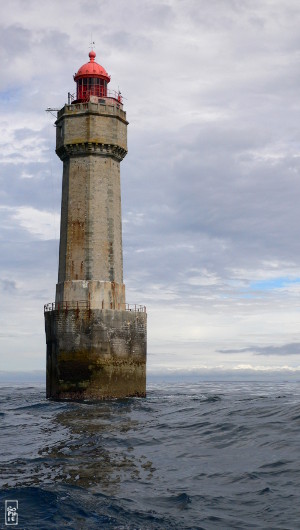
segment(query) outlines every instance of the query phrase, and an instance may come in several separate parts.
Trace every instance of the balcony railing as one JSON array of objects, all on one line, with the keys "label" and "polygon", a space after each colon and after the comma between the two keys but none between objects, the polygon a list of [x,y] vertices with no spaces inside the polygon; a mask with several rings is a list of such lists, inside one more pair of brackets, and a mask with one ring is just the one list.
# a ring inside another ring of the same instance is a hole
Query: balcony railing
[{"label": "balcony railing", "polygon": [[48,303],[44,305],[44,312],[56,311],[60,312],[61,311],[75,310],[79,312],[81,310],[86,310],[90,311],[93,309],[106,309],[123,310],[135,312],[142,312],[146,313],[146,307],[142,305],[125,303],[121,304],[117,304],[117,306],[113,307],[114,303],[109,303],[102,301],[99,308],[91,307],[90,301],[65,301],[59,302]]},{"label": "balcony railing", "polygon": [[83,90],[78,94],[76,99],[75,94],[68,93],[68,105],[76,101],[84,102],[88,102],[91,96],[94,96],[100,99],[115,99],[118,103],[123,104],[123,97],[120,91],[116,91],[111,89],[104,89],[103,87],[99,87],[99,90],[92,89],[90,90]]}]

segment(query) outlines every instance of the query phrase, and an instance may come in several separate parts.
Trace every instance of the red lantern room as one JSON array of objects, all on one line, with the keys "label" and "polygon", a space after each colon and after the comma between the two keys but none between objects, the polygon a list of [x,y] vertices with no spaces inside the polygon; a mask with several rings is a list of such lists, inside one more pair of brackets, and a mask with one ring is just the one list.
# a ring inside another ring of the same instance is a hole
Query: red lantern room
[{"label": "red lantern room", "polygon": [[89,101],[90,96],[103,97],[107,97],[107,85],[110,81],[110,77],[103,67],[95,61],[96,54],[93,49],[89,54],[90,61],[82,66],[74,76],[74,79],[77,85],[76,101],[79,102]]}]

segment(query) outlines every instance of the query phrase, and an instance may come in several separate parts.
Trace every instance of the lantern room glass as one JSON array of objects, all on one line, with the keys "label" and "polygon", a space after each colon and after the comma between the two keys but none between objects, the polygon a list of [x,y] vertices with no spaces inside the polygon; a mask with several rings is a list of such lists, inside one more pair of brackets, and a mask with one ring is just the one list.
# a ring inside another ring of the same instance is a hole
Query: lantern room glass
[{"label": "lantern room glass", "polygon": [[105,97],[107,96],[107,81],[103,80],[104,79],[91,77],[89,78],[82,78],[77,81],[77,100],[81,100],[85,101],[89,99],[90,96]]}]

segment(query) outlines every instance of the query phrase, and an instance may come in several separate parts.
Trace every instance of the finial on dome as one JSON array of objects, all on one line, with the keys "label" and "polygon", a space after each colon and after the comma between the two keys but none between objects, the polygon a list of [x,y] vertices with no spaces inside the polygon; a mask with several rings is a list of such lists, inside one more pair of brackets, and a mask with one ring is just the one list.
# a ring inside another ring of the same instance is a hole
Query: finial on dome
[{"label": "finial on dome", "polygon": [[94,50],[91,50],[89,53],[90,61],[93,62],[95,60],[96,54]]}]

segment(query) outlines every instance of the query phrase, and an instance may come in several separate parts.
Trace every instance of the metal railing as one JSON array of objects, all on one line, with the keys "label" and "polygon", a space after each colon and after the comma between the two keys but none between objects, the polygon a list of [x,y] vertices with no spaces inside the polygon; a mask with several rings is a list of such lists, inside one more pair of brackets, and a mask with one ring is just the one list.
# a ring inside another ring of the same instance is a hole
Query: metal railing
[{"label": "metal railing", "polygon": [[[84,102],[88,102],[91,96],[95,96],[100,99],[114,99],[119,103],[123,104],[123,97],[120,91],[109,89],[105,89],[102,87],[98,87],[102,90],[85,90],[81,92],[78,96],[78,101]],[[76,97],[75,94],[71,94],[69,91],[68,96],[68,104],[70,104],[74,101],[76,101]]]},{"label": "metal railing", "polygon": [[146,313],[146,307],[142,305],[125,303],[119,304],[108,303],[103,301],[100,303],[100,307],[94,308],[94,303],[92,308],[90,301],[68,301],[56,302],[48,303],[44,305],[44,312],[55,311],[60,311],[77,310],[78,312],[81,310],[86,310],[90,311],[93,309],[103,309],[123,310],[135,312],[142,312]]}]

